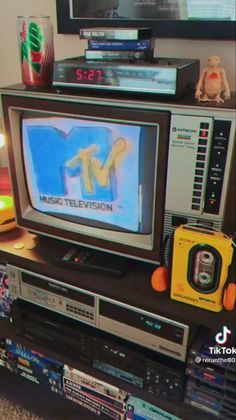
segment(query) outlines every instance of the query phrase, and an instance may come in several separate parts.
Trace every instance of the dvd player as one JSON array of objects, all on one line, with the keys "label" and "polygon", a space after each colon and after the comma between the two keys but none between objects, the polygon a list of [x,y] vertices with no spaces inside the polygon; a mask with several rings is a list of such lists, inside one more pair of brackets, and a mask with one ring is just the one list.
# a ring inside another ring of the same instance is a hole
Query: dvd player
[{"label": "dvd player", "polygon": [[102,89],[130,93],[134,92],[138,93],[147,94],[164,95],[177,97],[182,95],[193,89],[197,82],[199,77],[199,60],[195,59],[161,58],[154,58],[149,61],[145,60],[114,61],[87,60],[83,57],[75,57],[54,62],[53,86],[60,86],[95,89]]},{"label": "dvd player", "polygon": [[143,310],[114,300],[48,277],[43,276],[11,265],[7,265],[7,271],[9,282],[9,290],[12,298],[19,298],[33,303],[61,314],[93,326],[99,329],[166,355],[185,362],[188,346],[196,329],[194,325],[190,330],[190,326],[172,319]]}]

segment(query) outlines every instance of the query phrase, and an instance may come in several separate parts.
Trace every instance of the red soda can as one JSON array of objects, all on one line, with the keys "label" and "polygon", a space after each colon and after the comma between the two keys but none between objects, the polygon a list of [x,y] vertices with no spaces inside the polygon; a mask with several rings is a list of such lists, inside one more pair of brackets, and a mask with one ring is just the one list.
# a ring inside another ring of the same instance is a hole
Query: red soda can
[{"label": "red soda can", "polygon": [[20,56],[22,76],[22,82],[26,85],[36,86],[49,85],[52,83],[54,57],[53,28],[49,16],[18,16],[17,21],[18,36]]}]

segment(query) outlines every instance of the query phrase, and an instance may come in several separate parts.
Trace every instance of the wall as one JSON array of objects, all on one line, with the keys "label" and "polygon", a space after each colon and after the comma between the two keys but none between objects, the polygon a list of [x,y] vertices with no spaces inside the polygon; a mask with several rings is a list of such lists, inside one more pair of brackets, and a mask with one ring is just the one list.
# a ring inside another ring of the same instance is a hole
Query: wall
[{"label": "wall", "polygon": [[[0,75],[0,86],[13,84],[21,81],[19,58],[17,45],[16,26],[16,19],[17,15],[50,15],[54,28],[54,38],[56,59],[82,55],[87,44],[86,41],[81,41],[77,35],[62,35],[56,33],[56,0],[0,0],[1,9],[0,24],[0,54],[1,58]],[[169,57],[180,57],[199,58],[203,67],[209,55],[216,54],[220,56],[222,64],[225,68],[231,89],[235,91],[235,45],[234,41],[207,41],[191,40],[169,39],[156,39],[155,48],[155,55]]]}]

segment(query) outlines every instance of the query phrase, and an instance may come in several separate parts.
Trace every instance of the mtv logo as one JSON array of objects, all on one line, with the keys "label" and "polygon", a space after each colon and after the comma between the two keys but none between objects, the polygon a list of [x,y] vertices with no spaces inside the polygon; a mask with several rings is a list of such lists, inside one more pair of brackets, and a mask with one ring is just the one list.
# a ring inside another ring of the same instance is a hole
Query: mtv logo
[{"label": "mtv logo", "polygon": [[117,176],[116,169],[126,149],[126,143],[125,139],[120,137],[115,139],[111,129],[97,126],[95,127],[73,127],[67,135],[55,127],[51,126],[30,126],[27,128],[30,150],[38,191],[41,194],[59,196],[66,196],[68,192],[66,182],[66,174],[70,177],[78,177],[78,182],[80,182],[81,196],[82,200],[88,200],[108,202],[114,201],[117,197]]}]

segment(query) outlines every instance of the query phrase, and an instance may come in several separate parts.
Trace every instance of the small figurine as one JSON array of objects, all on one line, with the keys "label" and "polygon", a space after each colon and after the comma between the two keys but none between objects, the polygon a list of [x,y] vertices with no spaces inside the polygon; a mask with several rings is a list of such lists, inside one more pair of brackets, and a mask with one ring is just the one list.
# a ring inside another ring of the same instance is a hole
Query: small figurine
[{"label": "small figurine", "polygon": [[[218,103],[223,103],[225,99],[230,99],[230,91],[224,68],[218,67],[220,62],[219,56],[213,55],[208,58],[208,66],[203,69],[199,80],[197,84],[196,89],[195,98],[199,101],[214,101]],[[223,93],[224,99],[220,96],[222,91],[225,93]]]}]

